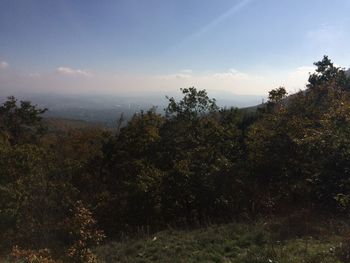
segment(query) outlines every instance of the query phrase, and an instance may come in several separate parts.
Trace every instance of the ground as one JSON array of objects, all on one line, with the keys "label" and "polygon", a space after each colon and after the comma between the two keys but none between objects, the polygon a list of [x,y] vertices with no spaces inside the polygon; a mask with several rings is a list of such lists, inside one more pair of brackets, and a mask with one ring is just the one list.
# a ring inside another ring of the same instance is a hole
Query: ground
[{"label": "ground", "polygon": [[273,220],[263,221],[248,224],[234,223],[219,225],[214,225],[193,230],[178,230],[170,229],[140,238],[135,238],[121,242],[110,242],[96,249],[99,261],[104,263],[119,262],[224,262],[247,263],[311,263],[350,262],[349,255],[349,247],[345,240],[349,229],[349,225],[339,220],[335,221],[331,220],[326,222],[308,223],[302,220],[294,223],[287,219]]}]

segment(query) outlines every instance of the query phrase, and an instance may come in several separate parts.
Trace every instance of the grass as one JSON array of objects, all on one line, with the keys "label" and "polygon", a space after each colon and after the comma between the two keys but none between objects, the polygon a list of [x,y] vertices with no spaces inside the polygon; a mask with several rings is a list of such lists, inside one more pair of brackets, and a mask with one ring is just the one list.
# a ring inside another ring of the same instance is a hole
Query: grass
[{"label": "grass", "polygon": [[295,222],[289,218],[271,222],[262,222],[251,224],[234,223],[223,225],[215,225],[204,228],[188,231],[169,229],[150,236],[123,242],[111,242],[96,249],[99,261],[104,263],[121,262],[223,262],[248,263],[343,263],[347,262],[348,248],[343,245],[344,235],[349,229],[348,225],[341,222],[334,222],[306,224],[305,221],[295,219]]}]

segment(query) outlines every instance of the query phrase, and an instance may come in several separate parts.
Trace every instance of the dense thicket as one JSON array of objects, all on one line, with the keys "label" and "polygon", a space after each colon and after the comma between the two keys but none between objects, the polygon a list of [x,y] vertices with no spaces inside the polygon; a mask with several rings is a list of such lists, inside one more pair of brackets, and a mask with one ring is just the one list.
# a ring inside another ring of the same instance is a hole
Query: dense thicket
[{"label": "dense thicket", "polygon": [[158,229],[170,224],[200,224],[211,221],[286,212],[297,209],[326,209],[333,212],[348,212],[350,203],[350,81],[343,69],[335,67],[326,56],[322,61],[315,63],[317,70],[311,75],[306,89],[288,97],[284,87],[270,91],[268,103],[259,106],[256,112],[240,109],[219,109],[214,99],[210,99],[205,90],[182,89],[183,97],[180,101],[170,98],[164,115],[158,114],[155,108],[137,114],[122,128],[115,133],[98,129],[73,130],[65,133],[46,133],[40,116],[44,111],[24,101],[19,106],[15,98],[11,98],[0,107],[0,228],[4,250],[13,247],[14,257],[45,256],[46,249],[52,249],[51,256],[66,254],[72,262],[94,262],[94,257],[89,248],[102,240],[104,233],[109,237],[118,237],[121,233],[130,232],[141,227]]}]

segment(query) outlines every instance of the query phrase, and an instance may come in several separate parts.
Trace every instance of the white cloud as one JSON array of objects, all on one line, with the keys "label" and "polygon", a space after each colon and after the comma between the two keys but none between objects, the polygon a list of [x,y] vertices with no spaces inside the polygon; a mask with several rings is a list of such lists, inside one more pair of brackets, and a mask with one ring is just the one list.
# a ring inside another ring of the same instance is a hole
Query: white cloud
[{"label": "white cloud", "polygon": [[309,74],[314,72],[315,71],[315,67],[313,66],[303,66],[296,68],[296,69],[288,74],[288,80],[300,81],[304,81],[308,79]]},{"label": "white cloud", "polygon": [[69,67],[58,67],[56,70],[57,73],[65,75],[74,76],[91,76],[91,73],[85,70],[78,69],[74,69]]},{"label": "white cloud", "polygon": [[0,61],[0,69],[5,69],[9,67],[9,64],[5,61]]},{"label": "white cloud", "polygon": [[187,74],[192,74],[193,72],[193,70],[191,69],[185,69],[181,70],[182,73]]},{"label": "white cloud", "polygon": [[[152,86],[175,91],[180,88],[194,86],[200,89],[205,89],[209,91],[222,91],[231,92],[237,94],[256,94],[260,95],[265,93],[272,88],[268,79],[255,74],[248,74],[235,69],[229,69],[229,70],[220,72],[188,73],[182,73],[183,71],[173,74],[168,74],[152,76],[144,76],[148,79],[148,83],[153,83]],[[147,81],[143,82],[147,84]]]},{"label": "white cloud", "polygon": [[307,84],[309,76],[309,74],[314,72],[315,68],[316,67],[310,66],[302,66],[297,68],[288,74],[286,80],[285,80],[288,87],[289,91],[294,92],[301,89],[305,88],[306,83]]},{"label": "white cloud", "polygon": [[191,78],[191,75],[189,74],[185,74],[177,73],[179,74],[175,74],[175,77],[179,79],[187,79]]},{"label": "white cloud", "polygon": [[40,78],[41,74],[37,72],[33,72],[35,73],[30,73],[27,75],[31,78],[35,79],[36,78]]},{"label": "white cloud", "polygon": [[235,69],[229,69],[228,71],[220,72],[196,74],[193,73],[192,70],[183,70],[178,73],[172,74],[157,75],[156,77],[160,79],[170,80],[177,79],[185,79],[190,80],[190,79],[194,80],[203,79],[227,79],[238,80],[249,79],[249,75],[245,73],[239,71]]},{"label": "white cloud", "polygon": [[218,79],[227,78],[236,79],[236,80],[240,79],[240,80],[244,79],[248,79],[249,77],[249,75],[245,73],[239,71],[235,69],[230,69],[226,72],[222,72],[214,73],[212,76],[215,78],[220,78]]}]

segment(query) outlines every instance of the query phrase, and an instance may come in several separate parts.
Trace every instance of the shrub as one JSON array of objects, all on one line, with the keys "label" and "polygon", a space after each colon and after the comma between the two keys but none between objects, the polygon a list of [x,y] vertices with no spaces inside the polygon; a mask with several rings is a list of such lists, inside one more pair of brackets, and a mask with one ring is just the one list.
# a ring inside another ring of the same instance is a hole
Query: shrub
[{"label": "shrub", "polygon": [[41,249],[37,250],[23,249],[17,246],[14,246],[10,255],[10,258],[12,262],[31,263],[59,263],[59,262],[52,259],[51,255],[51,251],[48,249]]},{"label": "shrub", "polygon": [[73,212],[73,217],[66,222],[70,225],[70,236],[72,240],[72,245],[68,248],[67,252],[67,256],[71,259],[72,262],[79,263],[93,263],[98,261],[90,248],[93,246],[97,245],[105,238],[104,233],[96,228],[96,221],[93,217],[91,212],[86,208],[83,205],[81,201],[77,201],[72,212]]}]

